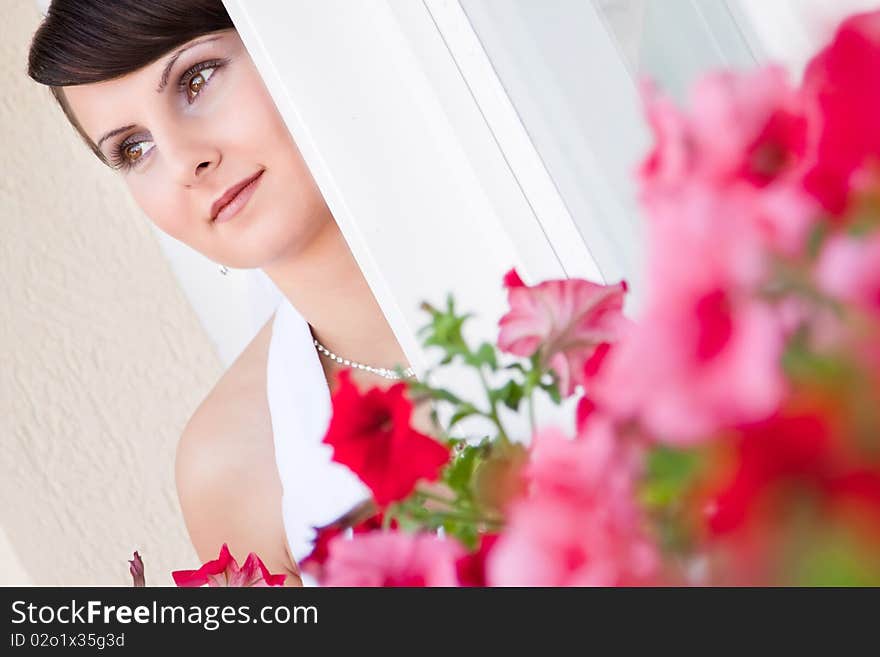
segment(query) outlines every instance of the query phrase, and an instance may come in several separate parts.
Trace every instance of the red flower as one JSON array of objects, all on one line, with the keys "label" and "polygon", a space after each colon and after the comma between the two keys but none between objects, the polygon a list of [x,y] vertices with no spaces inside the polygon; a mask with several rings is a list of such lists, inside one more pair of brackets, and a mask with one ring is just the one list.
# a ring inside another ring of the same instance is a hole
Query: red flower
[{"label": "red flower", "polygon": [[868,168],[880,164],[880,124],[876,121],[880,111],[880,87],[872,83],[880,78],[880,11],[852,16],[841,24],[832,43],[810,61],[804,77],[804,93],[812,106],[816,137],[815,152],[816,161],[807,173],[804,182],[805,189],[833,214],[840,215],[846,210],[851,199],[851,190],[868,182],[876,183],[876,170],[872,175],[873,181],[859,180],[859,176],[869,174]]},{"label": "red flower", "polygon": [[483,534],[480,539],[480,543],[476,551],[459,558],[456,563],[456,569],[460,586],[473,587],[484,587],[488,586],[486,579],[486,560],[493,547],[499,538],[499,534]]},{"label": "red flower", "polygon": [[741,435],[733,446],[733,459],[710,499],[708,529],[717,536],[738,532],[760,532],[767,524],[776,525],[798,505],[810,500],[818,511],[832,515],[836,506],[858,505],[862,516],[880,529],[880,464],[870,450],[871,444],[862,445],[857,438],[858,426],[852,423],[846,409],[833,400],[816,398],[802,408],[783,409],[769,420],[744,427]]},{"label": "red flower", "polygon": [[436,480],[442,468],[449,460],[450,450],[432,438],[416,431],[410,425],[413,405],[404,397],[405,383],[398,383],[386,390],[374,388],[362,394],[351,380],[349,371],[345,370],[339,374],[339,386],[333,397],[333,416],[323,442],[333,447],[333,460],[350,468],[371,490],[377,504],[381,507],[408,496],[419,480]]},{"label": "red flower", "polygon": [[240,568],[224,543],[221,549],[218,559],[205,563],[199,570],[188,570],[174,571],[172,575],[177,587],[199,587],[206,584],[212,587],[256,587],[283,586],[286,574],[270,574],[258,556],[252,552],[248,555],[244,565]]},{"label": "red flower", "polygon": [[781,415],[749,427],[737,445],[734,469],[732,478],[710,505],[709,529],[717,535],[744,527],[761,507],[767,493],[781,483],[798,480],[818,482],[830,466],[832,441],[828,426],[819,415],[805,414],[789,416]]}]

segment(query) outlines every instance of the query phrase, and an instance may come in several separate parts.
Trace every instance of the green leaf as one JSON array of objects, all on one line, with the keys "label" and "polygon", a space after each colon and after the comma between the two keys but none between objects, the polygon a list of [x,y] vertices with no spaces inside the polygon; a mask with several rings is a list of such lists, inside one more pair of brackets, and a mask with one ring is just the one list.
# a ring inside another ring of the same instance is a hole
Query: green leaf
[{"label": "green leaf", "polygon": [[820,221],[816,223],[808,236],[807,243],[807,254],[812,261],[817,258],[829,232],[829,222]]},{"label": "green leaf", "polygon": [[839,354],[819,354],[810,350],[804,338],[791,340],[783,355],[782,362],[783,370],[787,376],[795,382],[815,385],[832,390],[846,389],[851,385],[855,372],[854,366]]},{"label": "green leaf", "polygon": [[490,396],[493,401],[502,403],[513,411],[517,411],[524,394],[523,386],[512,380],[507,382],[504,386],[498,389],[494,389],[490,391]]},{"label": "green leaf", "polygon": [[431,393],[434,399],[445,401],[457,405],[466,404],[459,397],[447,389],[439,388],[432,388]]},{"label": "green leaf", "polygon": [[558,387],[557,381],[555,379],[550,383],[541,382],[537,385],[548,394],[551,399],[556,405],[560,405],[562,401],[562,397]]},{"label": "green leaf", "polygon": [[481,411],[469,403],[465,402],[459,408],[453,415],[449,422],[448,427],[451,430],[453,426],[463,419],[481,413]]},{"label": "green leaf", "polygon": [[664,447],[656,447],[648,453],[645,476],[642,491],[642,499],[648,505],[654,507],[664,507],[681,500],[698,475],[703,461],[702,454],[695,450],[683,450]]},{"label": "green leaf", "polygon": [[444,481],[456,494],[469,499],[471,495],[471,481],[475,470],[486,451],[485,442],[477,446],[467,445],[457,453],[452,463],[444,470]]},{"label": "green leaf", "polygon": [[476,367],[488,366],[493,371],[497,370],[498,366],[495,346],[484,341],[480,346],[476,352],[466,359],[468,363]]},{"label": "green leaf", "polygon": [[444,531],[447,536],[455,538],[461,542],[467,549],[472,551],[476,549],[479,541],[479,534],[476,527],[473,523],[468,523],[446,519],[443,524]]}]

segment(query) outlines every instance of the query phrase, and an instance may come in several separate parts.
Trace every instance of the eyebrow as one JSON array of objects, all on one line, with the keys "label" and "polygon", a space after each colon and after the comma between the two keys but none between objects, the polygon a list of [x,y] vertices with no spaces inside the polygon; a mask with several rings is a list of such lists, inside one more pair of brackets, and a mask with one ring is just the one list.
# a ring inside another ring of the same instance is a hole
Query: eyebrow
[{"label": "eyebrow", "polygon": [[156,89],[157,93],[161,93],[165,89],[172,68],[182,53],[189,49],[198,45],[216,40],[222,38],[222,35],[218,35],[197,41],[191,43],[178,50],[167,62],[162,75],[158,88]]},{"label": "eyebrow", "polygon": [[[168,60],[164,69],[158,86],[155,92],[160,93],[166,88],[171,70],[178,59],[184,52],[198,45],[220,39],[223,35],[217,35],[190,43],[176,51]],[[136,127],[131,123],[130,125],[120,127],[110,131],[103,135],[97,143],[98,150],[102,144],[107,140],[121,133]]]}]

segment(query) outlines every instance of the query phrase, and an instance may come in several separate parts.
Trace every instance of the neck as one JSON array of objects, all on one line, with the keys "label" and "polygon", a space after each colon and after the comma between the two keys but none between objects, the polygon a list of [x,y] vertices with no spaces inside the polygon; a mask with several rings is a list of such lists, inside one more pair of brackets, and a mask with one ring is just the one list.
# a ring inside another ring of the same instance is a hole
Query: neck
[{"label": "neck", "polygon": [[[282,257],[262,268],[290,302],[311,326],[316,339],[329,350],[347,359],[376,367],[392,368],[397,365],[408,366],[407,360],[371,291],[337,224],[331,217],[307,247],[292,256]],[[366,374],[374,384],[379,377]]]}]

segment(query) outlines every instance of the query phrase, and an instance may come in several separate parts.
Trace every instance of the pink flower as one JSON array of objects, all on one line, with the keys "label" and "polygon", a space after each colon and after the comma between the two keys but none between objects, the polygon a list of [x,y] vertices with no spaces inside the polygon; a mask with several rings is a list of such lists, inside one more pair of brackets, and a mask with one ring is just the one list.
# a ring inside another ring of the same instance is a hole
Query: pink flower
[{"label": "pink flower", "polygon": [[837,235],[829,239],[821,253],[816,272],[819,285],[822,290],[840,300],[855,304],[870,312],[880,312],[880,231],[875,231],[872,235],[862,238],[846,235]]},{"label": "pink flower", "polygon": [[511,505],[507,527],[488,556],[486,570],[489,584],[499,586],[607,586],[644,582],[653,574],[657,561],[655,551],[641,531],[641,519],[633,494],[633,482],[640,466],[639,452],[618,439],[607,420],[595,420],[588,431],[576,440],[569,439],[556,429],[545,430],[534,437],[528,474],[530,485],[529,494]]},{"label": "pink flower", "polygon": [[[801,113],[799,100],[780,69],[771,67],[750,74],[718,73],[706,76],[692,89],[690,113],[686,115],[649,85],[644,86],[646,112],[655,135],[655,147],[641,167],[642,202],[652,222],[685,223],[713,235],[719,248],[735,237],[724,262],[734,263],[735,248],[749,242],[790,255],[801,252],[815,218],[815,202],[801,189],[801,175],[806,165],[806,122]],[[668,258],[668,252],[654,243],[654,238],[648,240],[653,251],[680,267],[687,265],[687,259]]]},{"label": "pink flower", "polygon": [[778,317],[769,306],[757,301],[732,298],[723,288],[683,297],[678,304],[669,303],[650,312],[616,347],[594,390],[599,406],[621,420],[637,419],[658,441],[676,445],[687,445],[710,439],[721,428],[768,417],[778,406],[786,389],[781,370],[783,335]]},{"label": "pink flower", "polygon": [[[525,473],[530,485],[530,493],[534,495],[553,495],[562,496],[574,501],[589,501],[596,495],[598,490],[607,483],[617,467],[625,467],[618,460],[623,452],[610,430],[593,429],[588,433],[589,437],[575,440],[568,437],[558,428],[552,427],[538,432],[534,437],[530,449],[530,457]],[[632,476],[632,471],[624,468],[626,477]]]},{"label": "pink flower", "polygon": [[597,407],[594,401],[586,395],[583,395],[580,399],[576,408],[576,429],[579,434],[587,428],[587,422],[593,417]]},{"label": "pink flower", "polygon": [[322,585],[333,587],[436,587],[457,586],[456,560],[464,554],[464,550],[456,541],[439,538],[432,534],[406,534],[396,531],[375,531],[356,535],[352,538],[336,537],[329,543],[329,558],[325,564]]},{"label": "pink flower", "polygon": [[[301,571],[306,573],[320,581],[323,576],[323,570],[329,555],[329,545],[337,536],[344,535],[348,529],[354,534],[366,533],[381,529],[383,524],[383,514],[378,513],[351,527],[341,522],[335,522],[323,527],[316,528],[316,536],[313,542],[313,549],[298,565]],[[392,529],[397,529],[397,522],[393,520],[390,524]]]},{"label": "pink flower", "polygon": [[834,215],[842,215],[852,199],[852,192],[867,184],[877,185],[877,167],[880,162],[880,128],[876,119],[880,112],[880,88],[869,82],[880,78],[880,10],[853,16],[842,23],[831,44],[812,59],[805,72],[803,90],[812,110],[814,162],[804,181],[804,187]]},{"label": "pink flower", "polygon": [[512,509],[506,529],[489,555],[487,562],[487,581],[492,586],[605,586],[630,585],[646,581],[653,575],[657,561],[655,549],[635,532],[621,531],[609,517],[599,509],[585,509],[552,496],[532,498],[519,503]]},{"label": "pink flower", "polygon": [[129,561],[130,566],[129,570],[133,580],[133,587],[145,587],[144,564],[139,554],[136,550],[133,554],[133,559]]},{"label": "pink flower", "polygon": [[[780,366],[785,331],[779,314],[758,296],[760,287],[771,278],[770,256],[774,248],[761,216],[766,216],[768,198],[775,198],[781,186],[759,190],[745,183],[721,188],[694,183],[666,196],[654,195],[645,200],[651,220],[648,225],[650,250],[648,260],[649,300],[635,325],[626,330],[612,350],[592,386],[592,397],[598,406],[622,419],[638,419],[661,440],[681,445],[706,439],[721,426],[764,419],[777,408],[785,388]],[[806,216],[800,203],[773,207],[780,216]]]},{"label": "pink flower", "polygon": [[655,136],[655,147],[641,167],[641,178],[647,189],[668,188],[699,179],[706,183],[726,185],[737,180],[762,187],[788,174],[802,161],[806,147],[806,122],[802,115],[798,96],[787,80],[785,71],[778,67],[767,67],[751,73],[720,72],[703,76],[691,90],[689,115],[682,113],[649,82],[642,85],[647,115]]},{"label": "pink flower", "polygon": [[541,349],[542,363],[555,371],[559,378],[559,388],[563,396],[570,396],[578,385],[584,383],[584,366],[601,345],[614,342],[621,327],[625,321],[622,314],[623,297],[626,290],[625,282],[607,286],[580,279],[550,280],[531,287],[523,284],[514,269],[505,276],[510,310],[499,322],[498,346],[502,351],[529,358]]},{"label": "pink flower", "polygon": [[224,543],[221,549],[218,559],[205,563],[199,570],[188,570],[174,571],[172,575],[177,587],[199,587],[206,584],[211,587],[256,587],[283,586],[286,574],[270,574],[258,556],[252,552],[248,555],[244,565],[240,568]]}]

